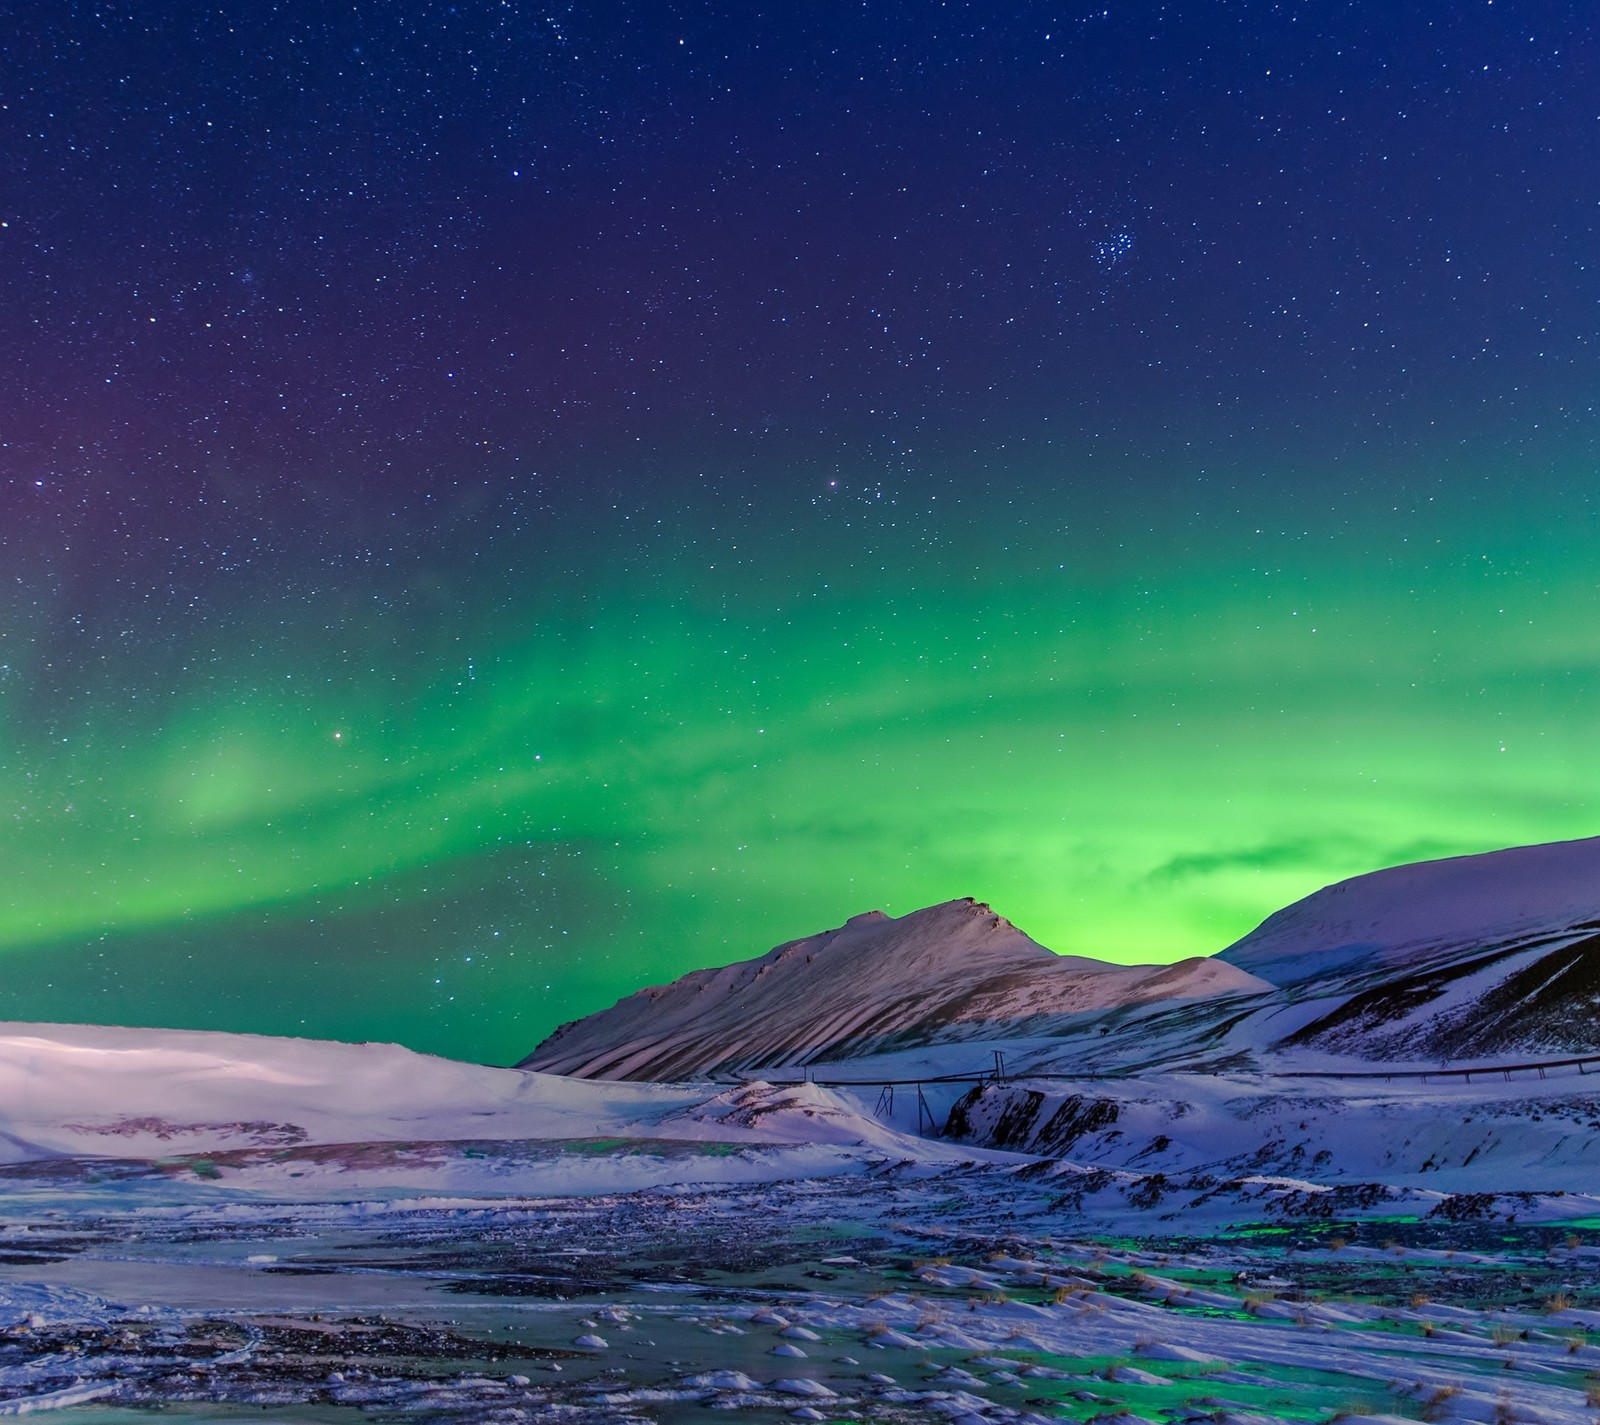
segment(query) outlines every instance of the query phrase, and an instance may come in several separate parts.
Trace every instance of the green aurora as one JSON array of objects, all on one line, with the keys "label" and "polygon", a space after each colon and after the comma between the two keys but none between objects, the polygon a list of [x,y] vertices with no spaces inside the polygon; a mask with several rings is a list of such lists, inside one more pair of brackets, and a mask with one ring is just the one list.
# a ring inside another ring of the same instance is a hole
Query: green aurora
[{"label": "green aurora", "polygon": [[1131,2],[1087,7],[519,5],[28,6],[0,49],[10,132],[0,171],[0,1017],[383,1039],[491,1063],[519,1059],[559,1022],[696,967],[751,956],[859,913],[978,896],[1054,950],[1153,962],[1219,950],[1275,909],[1335,879],[1403,860],[1599,833],[1600,172],[1588,7]]},{"label": "green aurora", "polygon": [[[600,543],[533,580],[515,542],[492,547],[470,579],[475,602],[422,610],[423,576],[357,579],[314,617],[272,599],[230,613],[225,647],[173,640],[175,668],[89,662],[47,734],[18,715],[30,688],[60,671],[10,660],[4,856],[12,889],[0,914],[8,1014],[391,1039],[458,1056],[503,1062],[524,1052],[558,1022],[689,968],[746,957],[874,906],[898,914],[963,893],[983,898],[1053,949],[1119,960],[1166,960],[1218,950],[1277,907],[1334,879],[1394,862],[1593,832],[1599,596],[1581,528],[1512,495],[1514,461],[1476,479],[1477,501],[1377,498],[1315,534],[1214,502],[1202,519],[1145,531],[1110,513],[989,521],[981,545],[961,511],[886,519],[870,510],[818,557],[826,529],[709,528],[630,564]],[[785,553],[803,535],[803,569]]]}]

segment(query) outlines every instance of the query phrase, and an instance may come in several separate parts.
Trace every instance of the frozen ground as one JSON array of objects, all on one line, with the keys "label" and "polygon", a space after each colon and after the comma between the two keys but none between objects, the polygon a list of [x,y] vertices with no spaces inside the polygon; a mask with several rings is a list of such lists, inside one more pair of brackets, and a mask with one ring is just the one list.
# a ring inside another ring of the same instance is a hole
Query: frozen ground
[{"label": "frozen ground", "polygon": [[[891,1160],[869,1151],[833,1175],[534,1197],[513,1190],[518,1165],[561,1156],[592,1165],[596,1182],[650,1166],[664,1177],[723,1176],[731,1157],[754,1179],[786,1170],[783,1149],[591,1139],[530,1145],[433,1145],[432,1161],[498,1162],[507,1177],[499,1194],[387,1190],[342,1197],[331,1174],[314,1195],[284,1201],[238,1166],[198,1158],[153,1164],[60,1159],[7,1168],[0,1210],[0,1415],[46,1410],[77,1424],[167,1420],[582,1422],[737,1420],[997,1421],[1118,1417],[1259,1424],[1355,1415],[1442,1421],[1590,1422],[1600,1411],[1600,1218],[1535,1225],[1385,1215],[1381,1205],[1313,1222],[1281,1218],[1178,1235],[1156,1205],[1122,1210],[1130,1232],[1084,1232],[1082,1183],[1056,1163]],[[372,1176],[375,1161],[351,1149],[350,1180]]]}]

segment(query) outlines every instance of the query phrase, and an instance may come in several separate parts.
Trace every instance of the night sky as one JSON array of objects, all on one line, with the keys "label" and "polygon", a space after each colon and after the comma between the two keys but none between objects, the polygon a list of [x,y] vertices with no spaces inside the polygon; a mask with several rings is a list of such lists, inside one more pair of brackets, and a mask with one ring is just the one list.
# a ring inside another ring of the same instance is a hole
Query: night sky
[{"label": "night sky", "polygon": [[439,3],[19,3],[0,41],[0,1015],[369,1038],[503,1063],[559,1023],[649,982],[754,953],[857,913],[977,895],[1052,948],[1130,961],[1209,953],[1326,881],[1401,860],[1600,832],[1600,609],[1596,395],[1600,390],[1600,53],[1590,4],[1514,0],[750,5]]}]

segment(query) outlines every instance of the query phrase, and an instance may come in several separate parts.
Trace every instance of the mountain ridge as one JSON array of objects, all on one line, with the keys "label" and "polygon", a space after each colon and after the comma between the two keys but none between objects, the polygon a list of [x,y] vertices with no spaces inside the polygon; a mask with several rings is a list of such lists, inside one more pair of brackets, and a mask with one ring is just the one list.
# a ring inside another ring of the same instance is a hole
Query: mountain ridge
[{"label": "mountain ridge", "polygon": [[[645,987],[600,1013],[561,1026],[517,1066],[580,1077],[669,1078],[815,1062],[938,1037],[970,1037],[987,1026],[1155,1000],[1264,991],[1271,987],[1246,971],[1201,956],[1173,964],[1125,966],[1078,956],[1058,956],[981,902],[967,898],[927,907],[896,919],[875,911],[852,917],[841,926],[780,945],[753,959],[691,972],[668,985]],[[804,993],[803,1005],[785,998],[787,992]]]},{"label": "mountain ridge", "polygon": [[518,1066],[586,1078],[663,1079],[755,1072],[887,1055],[909,1064],[919,1048],[977,1042],[1017,1054],[1038,1072],[1246,1071],[1343,1059],[1432,1066],[1500,1053],[1579,1053],[1600,1049],[1600,837],[1393,866],[1337,882],[1285,907],[1219,953],[1163,965],[1128,966],[1052,953],[984,904],[967,897],[892,918],[877,910],[732,965],[695,971],[667,985],[649,987],[555,1031]]}]

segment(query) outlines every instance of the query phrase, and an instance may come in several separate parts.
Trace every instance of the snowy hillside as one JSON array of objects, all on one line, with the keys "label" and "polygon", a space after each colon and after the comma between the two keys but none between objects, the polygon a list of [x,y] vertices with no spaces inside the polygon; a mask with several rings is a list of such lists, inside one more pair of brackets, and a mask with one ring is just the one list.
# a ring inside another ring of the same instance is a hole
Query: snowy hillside
[{"label": "snowy hillside", "polygon": [[1282,986],[1371,971],[1387,971],[1442,952],[1457,953],[1574,939],[1600,931],[1600,837],[1574,841],[1512,848],[1483,854],[1409,864],[1368,873],[1331,885],[1271,915],[1262,925],[1216,957]]},{"label": "snowy hillside", "polygon": [[1321,999],[1323,1009],[1283,1038],[1282,1047],[1309,1047],[1386,1059],[1467,1059],[1504,1054],[1582,1053],[1600,1046],[1600,837],[1394,867],[1338,883],[1282,910],[1216,957],[1288,989],[1290,1000]]},{"label": "snowy hillside", "polygon": [[[330,1155],[309,1152],[319,1145],[506,1143],[610,1138],[772,1146],[831,1145],[905,1153],[904,1136],[819,1087],[747,1087],[738,1094],[642,1084],[580,1081],[450,1061],[383,1044],[352,1044],[250,1035],[88,1026],[0,1023],[0,1165],[76,1156],[141,1160],[219,1153],[239,1155],[240,1162],[294,1160],[289,1171],[298,1178],[307,1158],[332,1163]],[[392,1177],[393,1157],[369,1153],[353,1173]],[[338,1166],[353,1168],[349,1153]]]},{"label": "snowy hillside", "polygon": [[842,927],[783,945],[754,960],[692,973],[669,985],[641,990],[608,1010],[562,1027],[523,1061],[523,1067],[581,1077],[668,1080],[837,1059],[909,1044],[985,1039],[1048,1016],[1076,1015],[1123,1006],[1263,992],[1270,987],[1237,966],[1196,958],[1171,965],[1127,966],[1052,954],[984,905],[968,899],[938,905],[895,919],[875,910],[853,918]]},{"label": "snowy hillside", "polygon": [[1031,1152],[1081,1165],[1195,1183],[1199,1191],[1259,1175],[1334,1188],[1357,1183],[1451,1194],[1586,1190],[1600,1179],[1600,1109],[1584,1077],[1571,1072],[1547,1078],[1417,1081],[1174,1074],[1105,1081],[1022,1080],[974,1085],[951,1109],[946,1131],[953,1138],[987,1147]]}]

